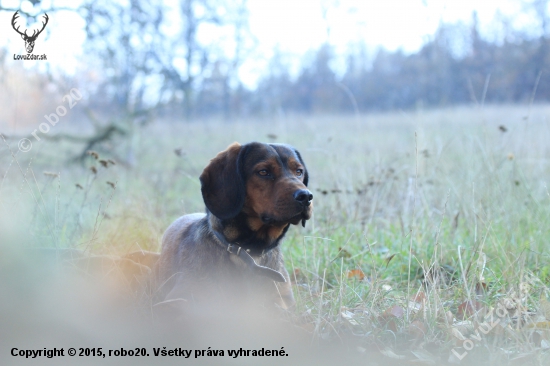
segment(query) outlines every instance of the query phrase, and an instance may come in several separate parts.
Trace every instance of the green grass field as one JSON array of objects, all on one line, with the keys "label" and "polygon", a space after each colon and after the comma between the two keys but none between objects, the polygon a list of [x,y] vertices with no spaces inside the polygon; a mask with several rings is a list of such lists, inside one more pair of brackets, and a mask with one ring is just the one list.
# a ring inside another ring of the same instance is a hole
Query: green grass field
[{"label": "green grass field", "polygon": [[[519,359],[519,364],[548,365],[550,307],[547,301],[550,279],[549,241],[550,207],[550,106],[487,106],[359,116],[281,117],[254,121],[206,121],[187,124],[161,120],[142,128],[135,128],[127,138],[111,141],[104,151],[97,149],[101,159],[117,161],[106,168],[91,156],[82,165],[67,162],[77,151],[75,144],[67,142],[33,141],[33,149],[25,154],[17,150],[17,140],[0,141],[0,213],[4,238],[17,246],[74,247],[98,254],[121,255],[140,248],[159,252],[163,230],[178,216],[204,210],[198,177],[210,158],[233,142],[269,141],[291,143],[301,152],[310,174],[310,188],[314,195],[314,216],[305,227],[291,227],[282,246],[289,272],[294,274],[298,321],[314,335],[351,345],[354,353],[377,349],[390,360],[409,360],[432,364],[456,360],[466,352],[469,359],[503,363]],[[485,334],[477,332],[488,312],[506,308],[506,316]]]}]

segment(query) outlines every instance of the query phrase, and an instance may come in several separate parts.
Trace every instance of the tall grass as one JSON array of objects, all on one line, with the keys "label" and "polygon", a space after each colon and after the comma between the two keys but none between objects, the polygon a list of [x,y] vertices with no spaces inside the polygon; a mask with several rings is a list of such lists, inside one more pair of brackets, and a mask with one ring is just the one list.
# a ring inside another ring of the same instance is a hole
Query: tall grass
[{"label": "tall grass", "polygon": [[[314,334],[346,343],[351,338],[361,351],[376,343],[390,358],[408,357],[419,348],[440,360],[446,359],[451,349],[461,345],[454,330],[463,317],[482,322],[481,315],[463,310],[468,301],[487,309],[510,300],[508,328],[491,333],[476,345],[485,345],[499,361],[532,353],[537,356],[528,362],[547,362],[549,355],[540,353],[546,343],[532,342],[533,332],[548,340],[548,331],[531,328],[529,334],[520,333],[520,328],[544,318],[539,305],[547,298],[550,272],[548,232],[550,217],[550,106],[488,106],[483,109],[466,107],[436,110],[357,116],[282,117],[228,122],[206,121],[187,124],[160,120],[142,129],[136,129],[131,138],[112,143],[106,151],[98,151],[100,158],[116,160],[117,164],[104,167],[91,155],[83,166],[65,162],[75,149],[69,143],[53,144],[45,140],[37,143],[29,153],[16,152],[16,141],[7,141],[15,156],[15,161],[4,143],[0,147],[0,168],[3,176],[0,188],[0,214],[5,226],[12,225],[25,234],[18,245],[83,248],[93,253],[123,254],[138,248],[158,251],[162,231],[179,215],[204,210],[198,177],[210,158],[234,141],[270,141],[290,143],[300,150],[310,174],[310,188],[314,194],[314,216],[304,228],[292,227],[282,247],[289,272],[293,274],[298,305],[296,313]],[[493,337],[511,331],[515,336]]]}]

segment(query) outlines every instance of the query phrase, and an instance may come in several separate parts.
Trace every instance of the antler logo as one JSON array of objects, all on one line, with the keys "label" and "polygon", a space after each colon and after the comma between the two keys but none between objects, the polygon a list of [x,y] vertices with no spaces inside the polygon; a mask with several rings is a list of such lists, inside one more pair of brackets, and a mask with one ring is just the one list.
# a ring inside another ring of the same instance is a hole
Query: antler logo
[{"label": "antler logo", "polygon": [[49,19],[48,15],[45,12],[44,19],[42,28],[38,31],[33,29],[33,34],[29,36],[26,28],[24,32],[19,31],[19,25],[16,29],[16,21],[19,16],[18,11],[17,12],[13,15],[11,24],[15,31],[20,34],[22,38],[25,42],[25,47],[28,54],[32,53],[36,40],[39,34],[43,31],[47,24]]}]

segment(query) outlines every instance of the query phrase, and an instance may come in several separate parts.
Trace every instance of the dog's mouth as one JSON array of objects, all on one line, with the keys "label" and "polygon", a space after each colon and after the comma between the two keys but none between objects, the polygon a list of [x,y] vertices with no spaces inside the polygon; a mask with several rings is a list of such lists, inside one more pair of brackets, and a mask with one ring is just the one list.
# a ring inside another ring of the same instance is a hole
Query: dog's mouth
[{"label": "dog's mouth", "polygon": [[260,216],[261,219],[264,224],[272,226],[283,226],[289,224],[298,225],[301,221],[304,225],[305,220],[309,219],[309,215],[307,215],[307,210],[303,210],[302,212],[297,213],[297,214],[286,219],[275,218],[271,216],[265,214]]}]

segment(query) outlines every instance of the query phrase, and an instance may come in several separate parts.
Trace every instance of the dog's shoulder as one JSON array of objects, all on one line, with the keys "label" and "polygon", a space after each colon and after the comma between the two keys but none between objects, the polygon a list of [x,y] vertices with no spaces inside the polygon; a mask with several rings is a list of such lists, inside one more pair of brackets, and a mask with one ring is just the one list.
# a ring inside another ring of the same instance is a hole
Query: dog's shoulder
[{"label": "dog's shoulder", "polygon": [[202,213],[195,213],[182,216],[175,220],[166,230],[162,238],[162,248],[159,263],[161,278],[167,276],[177,271],[179,266],[181,266],[181,262],[186,256],[186,252],[194,250],[197,242],[201,242],[198,238],[204,236],[204,232],[207,228],[208,224],[206,220],[206,214]]},{"label": "dog's shoulder", "polygon": [[163,251],[165,248],[165,246],[178,245],[182,238],[189,237],[192,231],[200,230],[200,227],[206,224],[206,213],[194,213],[182,216],[177,219],[168,227],[163,236],[162,241]]}]

